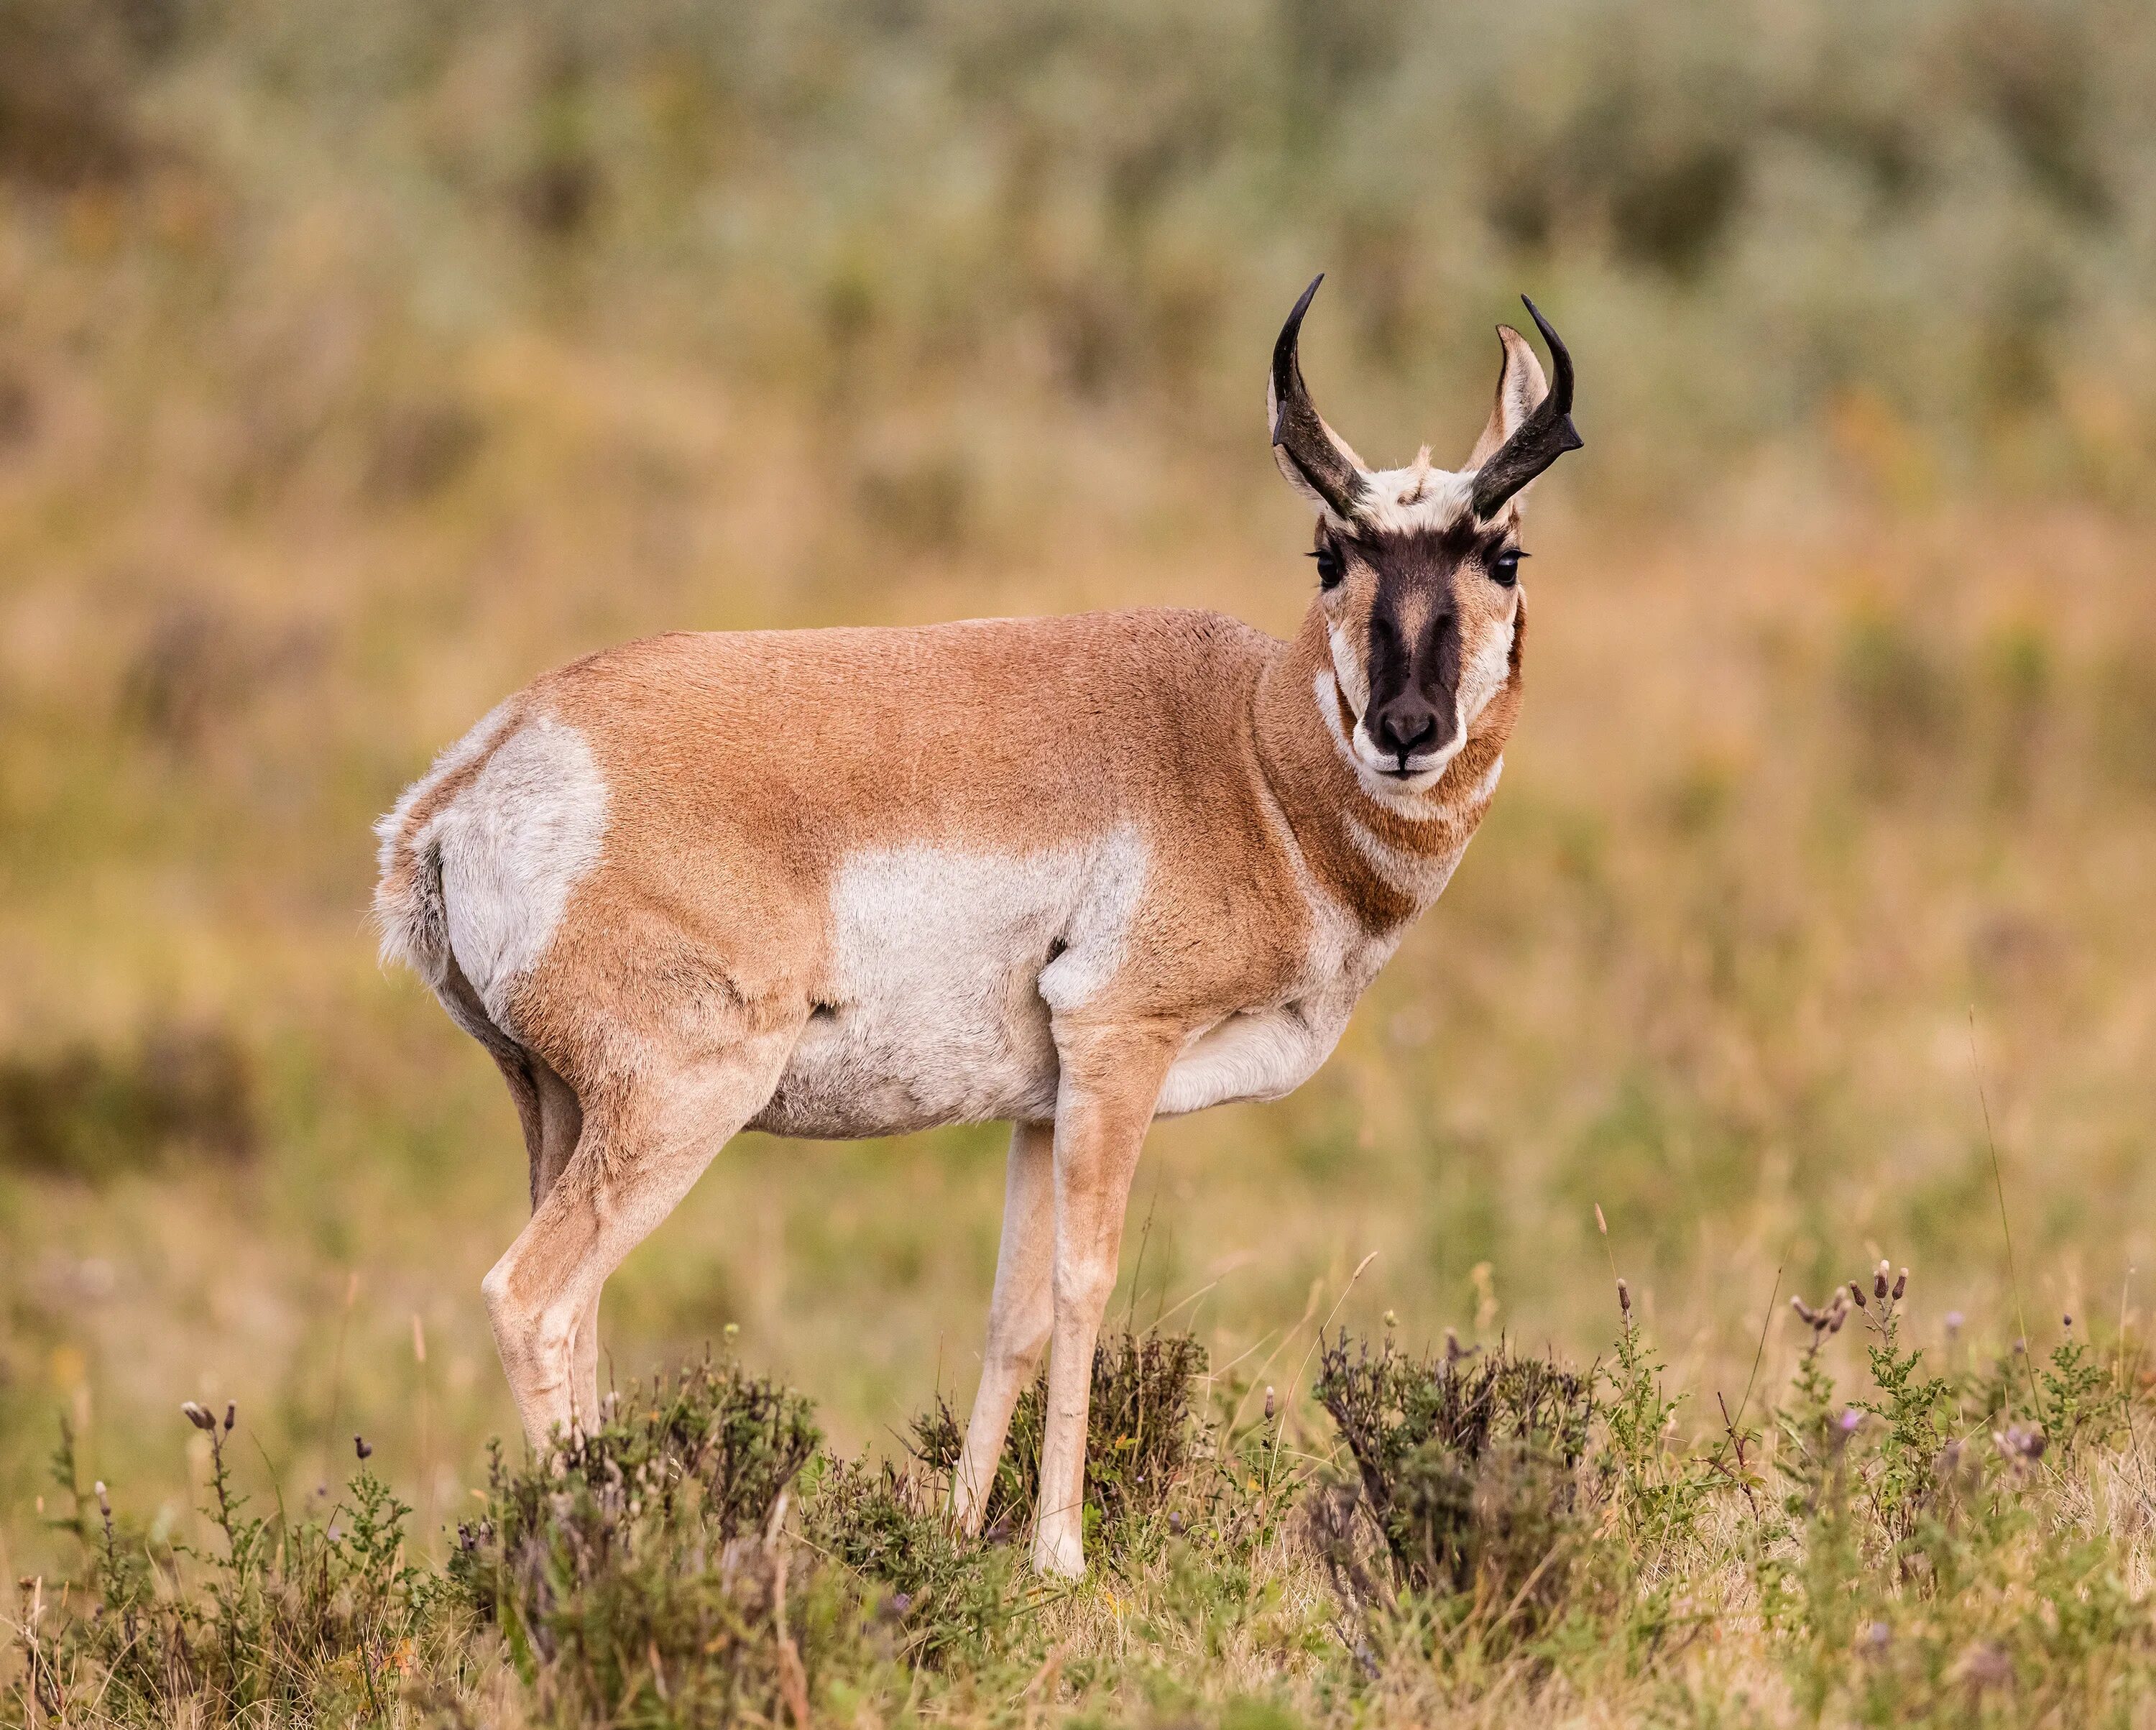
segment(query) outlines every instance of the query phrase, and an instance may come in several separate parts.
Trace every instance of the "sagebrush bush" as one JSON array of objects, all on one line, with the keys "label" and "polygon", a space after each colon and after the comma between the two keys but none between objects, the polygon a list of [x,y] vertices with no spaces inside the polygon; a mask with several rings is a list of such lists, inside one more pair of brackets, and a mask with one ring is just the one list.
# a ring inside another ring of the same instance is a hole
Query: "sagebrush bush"
[{"label": "sagebrush bush", "polygon": [[[929,1718],[975,1724],[1053,1711],[1374,1725],[1604,1698],[1669,1722],[1719,1722],[1732,1662],[1765,1707],[1747,1722],[2137,1722],[2156,1682],[2156,1620],[2142,1586],[2151,1507],[2138,1464],[2151,1421],[2138,1355],[2070,1337],[2039,1366],[2021,1352],[1941,1370],[1910,1337],[1906,1280],[1882,1267],[1819,1308],[1798,1301],[1806,1349],[1766,1426],[1744,1427],[1746,1401],[1691,1439],[1627,1291],[1614,1351],[1587,1371],[1496,1347],[1423,1358],[1342,1333],[1323,1344],[1315,1394],[1333,1430],[1290,1447],[1286,1411],[1209,1423],[1195,1404],[1202,1353],[1187,1337],[1123,1337],[1102,1348],[1096,1382],[1107,1409],[1090,1464],[1107,1484],[1091,1582],[1075,1588],[1030,1578],[1016,1519],[1029,1480],[1009,1458],[1006,1529],[982,1541],[959,1535],[947,1512],[956,1422],[941,1400],[913,1426],[922,1458],[841,1460],[822,1450],[805,1400],[732,1364],[705,1364],[611,1398],[599,1428],[521,1466],[496,1455],[485,1504],[439,1568],[408,1550],[408,1516],[366,1460],[333,1507],[252,1517],[228,1455],[238,1416],[187,1409],[208,1440],[208,1548],[192,1548],[117,1516],[103,1486],[63,1502],[80,1564],[64,1580],[27,1582],[3,1721],[24,1725],[449,1723],[695,1726]],[[1861,1389],[1839,1391],[1832,1348],[1853,1319],[1867,1333]],[[55,1471],[71,1491],[75,1463],[64,1437]],[[1276,1516],[1292,1500],[1306,1512],[1291,1532]]]},{"label": "sagebrush bush", "polygon": [[[1100,1341],[1092,1363],[1087,1442],[1086,1504],[1089,1522],[1107,1534],[1160,1510],[1191,1466],[1194,1387],[1207,1367],[1204,1348],[1188,1334],[1138,1336],[1127,1332]],[[1040,1448],[1045,1430],[1046,1387],[1045,1373],[1020,1394],[984,1510],[984,1530],[999,1537],[1029,1528],[1037,1504]],[[914,1423],[912,1450],[923,1464],[947,1478],[956,1470],[963,1449],[964,1425],[940,1394],[933,1408]]]},{"label": "sagebrush bush", "polygon": [[1501,1342],[1488,1353],[1419,1360],[1398,1352],[1389,1336],[1373,1351],[1366,1342],[1352,1350],[1345,1332],[1324,1348],[1316,1393],[1350,1450],[1364,1499],[1401,1583],[1426,1594],[1466,1594],[1521,1611],[1529,1628],[1563,1599],[1568,1567],[1563,1553],[1577,1544],[1582,1507],[1581,1466],[1594,1407],[1591,1379],[1545,1359],[1519,1357]]},{"label": "sagebrush bush", "polygon": [[597,1429],[562,1437],[552,1458],[512,1469],[495,1449],[484,1512],[461,1524],[445,1578],[481,1621],[499,1625],[516,1667],[549,1709],[572,1722],[608,1721],[659,1708],[682,1723],[731,1722],[747,1712],[772,1713],[803,1692],[828,1638],[843,1640],[846,1609],[798,1573],[789,1607],[788,1553],[776,1531],[787,1491],[819,1440],[807,1402],[792,1391],[709,1358],[670,1379],[608,1396]]},{"label": "sagebrush bush", "polygon": [[59,1523],[81,1546],[82,1573],[61,1587],[58,1624],[49,1637],[42,1625],[46,1594],[34,1581],[19,1625],[26,1664],[25,1720],[136,1723],[336,1722],[384,1713],[425,1648],[438,1651],[456,1636],[441,1578],[406,1557],[404,1522],[411,1512],[366,1465],[369,1450],[359,1442],[361,1467],[337,1503],[291,1518],[282,1507],[258,1517],[234,1485],[230,1449],[239,1415],[228,1404],[221,1419],[191,1403],[186,1414],[209,1440],[209,1503],[201,1511],[218,1538],[205,1548],[145,1531],[116,1515],[105,1485],[80,1489],[72,1435],[64,1430],[53,1463],[54,1481],[71,1510]]}]

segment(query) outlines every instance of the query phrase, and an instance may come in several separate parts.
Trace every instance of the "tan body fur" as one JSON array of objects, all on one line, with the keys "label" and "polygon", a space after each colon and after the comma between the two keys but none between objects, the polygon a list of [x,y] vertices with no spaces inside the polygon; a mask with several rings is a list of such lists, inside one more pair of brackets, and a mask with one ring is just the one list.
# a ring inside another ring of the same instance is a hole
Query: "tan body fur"
[{"label": "tan body fur", "polygon": [[[1440,761],[1378,772],[1362,736],[1354,617],[1377,577],[1353,561],[1286,644],[1218,614],[1151,611],[892,629],[663,636],[592,656],[542,677],[483,721],[385,819],[378,908],[388,954],[412,963],[501,1065],[522,1116],[531,1163],[534,1216],[484,1284],[504,1363],[531,1442],[596,1417],[596,1314],[601,1284],[739,1129],[858,1137],[961,1121],[1013,1120],[1006,1215],[981,1384],[955,1491],[958,1517],[974,1526],[1019,1389],[1052,1340],[1036,1564],[1066,1574],[1083,1569],[1080,1519],[1089,1371],[1143,1132],[1155,1114],[1287,1092],[1330,1053],[1359,993],[1446,879],[1487,807],[1517,709],[1525,617],[1516,589],[1488,583],[1445,614],[1466,644],[1457,681],[1460,732]],[[1427,465],[1376,478],[1435,525],[1458,515],[1457,488]]]}]

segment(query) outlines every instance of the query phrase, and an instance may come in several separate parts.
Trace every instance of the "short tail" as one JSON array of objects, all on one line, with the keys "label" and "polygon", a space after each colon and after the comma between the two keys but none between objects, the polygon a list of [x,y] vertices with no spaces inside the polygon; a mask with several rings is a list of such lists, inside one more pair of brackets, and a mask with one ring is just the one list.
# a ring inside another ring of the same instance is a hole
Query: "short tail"
[{"label": "short tail", "polygon": [[434,834],[436,814],[455,798],[519,717],[521,705],[514,697],[495,708],[462,738],[439,754],[428,773],[406,789],[393,809],[375,824],[379,875],[372,904],[383,964],[401,963],[414,969],[446,1002],[445,984],[455,970],[444,895],[441,850]]},{"label": "short tail", "polygon": [[542,1101],[535,1075],[539,1060],[494,1019],[458,963],[450,941],[440,841],[430,830],[429,807],[435,804],[445,768],[439,764],[434,773],[408,790],[395,809],[377,823],[379,875],[372,903],[382,963],[408,965],[425,981],[453,1021],[494,1056],[509,1086],[531,1158],[536,1206],[541,1156],[545,1140]]},{"label": "short tail", "polygon": [[401,808],[380,821],[377,831],[381,838],[380,874],[373,896],[372,911],[379,937],[379,956],[383,965],[402,964],[411,968],[439,993],[454,963],[450,948],[439,844],[430,837],[414,846],[405,834]]}]

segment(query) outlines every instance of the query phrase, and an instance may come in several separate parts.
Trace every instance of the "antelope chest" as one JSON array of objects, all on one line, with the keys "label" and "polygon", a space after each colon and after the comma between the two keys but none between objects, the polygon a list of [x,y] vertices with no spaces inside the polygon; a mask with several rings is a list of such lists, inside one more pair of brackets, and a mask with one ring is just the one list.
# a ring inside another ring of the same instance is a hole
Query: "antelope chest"
[{"label": "antelope chest", "polygon": [[[830,892],[829,959],[819,1001],[768,1103],[751,1127],[778,1133],[837,1140],[901,1133],[943,1124],[1054,1117],[1060,1073],[1050,1019],[1055,1010],[1077,1009],[1152,959],[1132,940],[1132,921],[1144,896],[1149,860],[1142,837],[1125,829],[1091,841],[1012,855],[916,844],[863,852],[842,863]],[[1309,1077],[1336,1045],[1355,998],[1383,956],[1345,955],[1322,925],[1301,991],[1291,1003],[1235,1008],[1196,1034],[1168,1077],[1158,1109],[1168,1115],[1235,1100],[1279,1097]]]}]

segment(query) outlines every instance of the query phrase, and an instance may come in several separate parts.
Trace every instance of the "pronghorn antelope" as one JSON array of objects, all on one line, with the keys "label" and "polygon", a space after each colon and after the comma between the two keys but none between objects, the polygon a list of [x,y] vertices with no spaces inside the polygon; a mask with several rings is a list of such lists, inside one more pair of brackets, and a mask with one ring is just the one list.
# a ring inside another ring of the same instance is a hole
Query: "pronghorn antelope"
[{"label": "pronghorn antelope", "polygon": [[1005,1212],[979,1386],[954,1487],[956,1516],[975,1530],[1019,1390],[1051,1346],[1034,1563],[1077,1575],[1090,1371],[1142,1141],[1154,1117],[1288,1093],[1330,1055],[1360,993],[1448,880],[1492,797],[1519,704],[1525,613],[1517,579],[1522,492],[1577,439],[1568,352],[1529,302],[1556,369],[1553,391],[1525,338],[1507,327],[1494,408],[1464,469],[1369,470],[1318,416],[1296,354],[1313,280],[1278,336],[1268,393],[1275,459],[1315,511],[1318,593],[1288,642],[1219,614],[1162,609],[901,629],[666,635],[583,658],[511,696],[443,756],[380,824],[382,950],[419,971],[454,1019],[493,1054],[516,1103],[530,1158],[532,1218],[482,1283],[504,1366],[531,1444],[597,1414],[597,1317],[602,1284],[740,1129],[847,1139],[988,1119],[1012,1121]]}]

